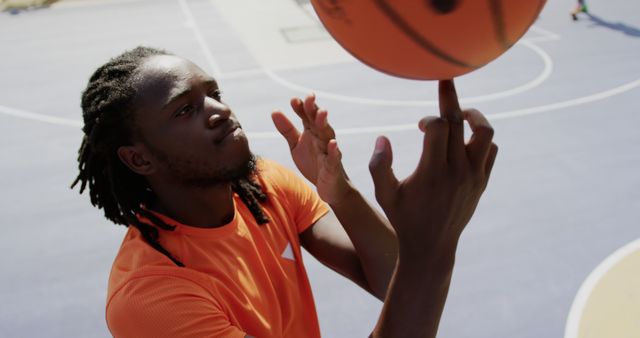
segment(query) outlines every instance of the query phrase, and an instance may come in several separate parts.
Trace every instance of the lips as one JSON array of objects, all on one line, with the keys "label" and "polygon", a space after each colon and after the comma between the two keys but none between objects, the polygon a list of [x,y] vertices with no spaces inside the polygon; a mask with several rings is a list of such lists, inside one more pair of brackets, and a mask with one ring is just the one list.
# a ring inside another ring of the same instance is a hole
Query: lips
[{"label": "lips", "polygon": [[230,119],[229,119],[227,123],[222,124],[215,129],[220,129],[216,131],[216,136],[214,140],[215,143],[218,144],[222,142],[225,138],[231,134],[233,134],[240,126],[238,123]]}]

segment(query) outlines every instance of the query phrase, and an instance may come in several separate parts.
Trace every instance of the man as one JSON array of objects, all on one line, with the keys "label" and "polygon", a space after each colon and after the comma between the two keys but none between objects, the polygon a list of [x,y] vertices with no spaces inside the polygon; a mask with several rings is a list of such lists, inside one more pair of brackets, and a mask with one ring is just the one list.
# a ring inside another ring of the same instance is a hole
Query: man
[{"label": "man", "polygon": [[[138,47],[111,60],[94,72],[82,97],[85,136],[80,150],[78,179],[81,192],[88,186],[92,204],[103,209],[108,220],[130,226],[111,271],[107,303],[107,323],[112,334],[117,337],[319,337],[319,327],[310,288],[302,262],[301,245],[317,259],[385,302],[378,324],[373,330],[372,337],[434,337],[448,291],[458,238],[470,218],[485,187],[498,149],[491,141],[493,132],[486,119],[477,110],[460,111],[452,81],[440,83],[441,116],[422,119],[419,126],[425,133],[423,154],[415,173],[399,182],[391,171],[392,154],[388,139],[379,137],[370,165],[378,200],[391,223],[371,207],[349,181],[343,169],[335,135],[327,120],[327,111],[317,107],[314,96],[290,101],[294,111],[302,120],[305,129],[300,133],[282,112],[273,112],[273,123],[287,141],[298,169],[316,188],[317,194],[292,172],[272,161],[255,159],[236,116],[223,101],[216,81],[188,60],[154,49]],[[462,117],[468,121],[475,134],[465,146]]]},{"label": "man", "polygon": [[578,20],[577,14],[582,13],[587,13],[588,15],[588,8],[586,4],[586,0],[578,0],[577,6],[576,7],[571,13],[572,18],[574,21]]}]

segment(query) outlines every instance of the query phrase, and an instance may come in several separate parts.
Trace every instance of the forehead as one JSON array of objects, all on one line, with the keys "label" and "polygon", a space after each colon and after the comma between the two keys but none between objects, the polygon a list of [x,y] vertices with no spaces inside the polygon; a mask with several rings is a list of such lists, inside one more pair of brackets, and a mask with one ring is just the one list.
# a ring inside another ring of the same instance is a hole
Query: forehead
[{"label": "forehead", "polygon": [[157,102],[163,98],[167,98],[184,91],[197,84],[204,81],[213,80],[205,72],[192,62],[180,57],[168,55],[160,55],[150,57],[141,65],[136,76],[135,84],[135,88],[138,94],[138,103],[144,103],[150,99]]}]

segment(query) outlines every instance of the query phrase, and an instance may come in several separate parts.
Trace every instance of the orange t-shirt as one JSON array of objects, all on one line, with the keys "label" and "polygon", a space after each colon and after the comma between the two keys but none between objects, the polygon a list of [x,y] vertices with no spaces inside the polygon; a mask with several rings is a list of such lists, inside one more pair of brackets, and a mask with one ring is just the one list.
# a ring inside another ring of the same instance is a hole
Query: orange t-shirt
[{"label": "orange t-shirt", "polygon": [[329,208],[304,181],[289,170],[271,161],[262,160],[258,162],[259,175],[258,179],[269,200],[261,205],[270,223],[258,226],[251,212],[234,193],[235,217],[230,223],[218,228],[199,228],[181,224],[165,216],[161,216],[164,221],[177,227],[171,231],[159,229],[159,242],[176,258],[186,266],[178,267],[168,258],[148,245],[136,228],[130,227],[114,262],[109,281],[106,316],[110,331],[116,337],[155,337],[244,337],[248,335],[260,338],[277,337],[320,337],[320,332],[312,293],[302,260],[299,235],[327,212]]}]

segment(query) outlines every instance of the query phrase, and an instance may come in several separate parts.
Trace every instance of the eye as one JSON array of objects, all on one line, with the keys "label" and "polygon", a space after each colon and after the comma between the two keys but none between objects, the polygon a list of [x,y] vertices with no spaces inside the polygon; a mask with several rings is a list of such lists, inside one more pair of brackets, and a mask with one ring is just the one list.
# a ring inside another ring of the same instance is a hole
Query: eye
[{"label": "eye", "polygon": [[210,97],[214,99],[219,102],[221,101],[222,95],[222,91],[219,89],[214,89],[216,90],[212,90],[208,95]]},{"label": "eye", "polygon": [[195,111],[195,107],[193,105],[189,104],[180,108],[174,115],[176,117],[178,117],[187,116],[191,114]]}]

